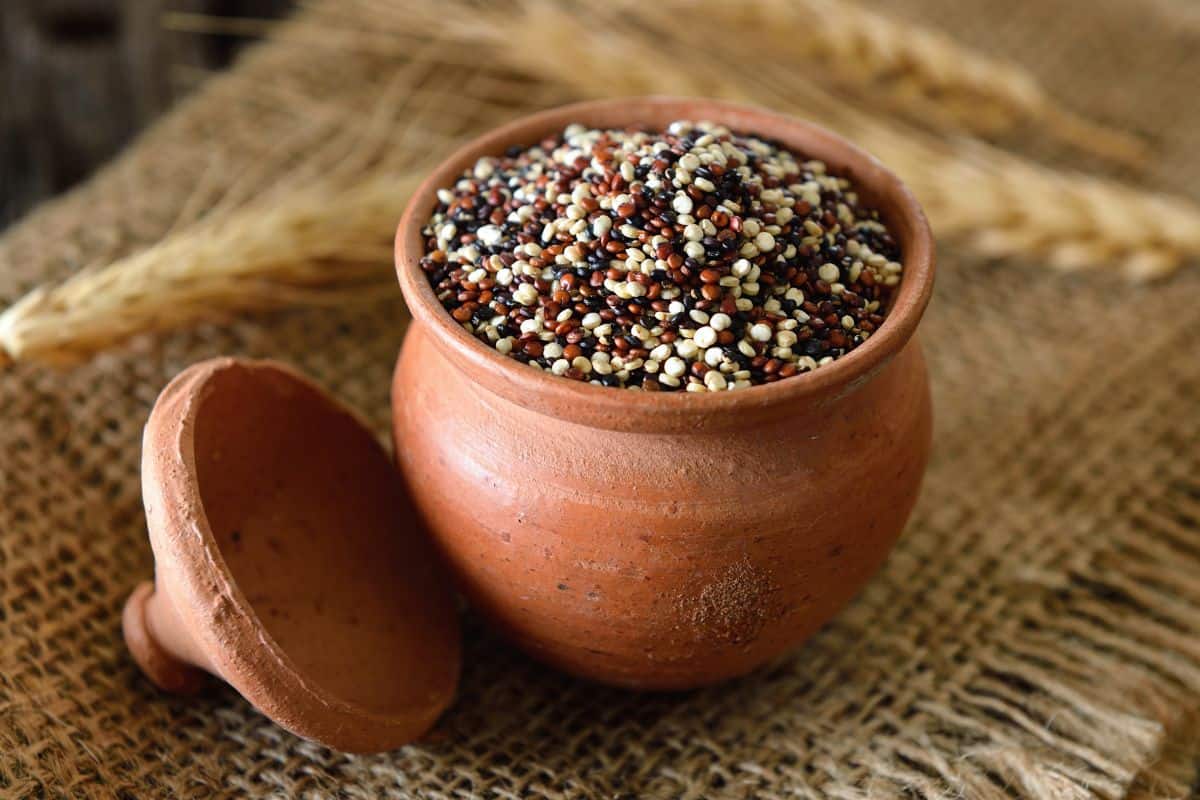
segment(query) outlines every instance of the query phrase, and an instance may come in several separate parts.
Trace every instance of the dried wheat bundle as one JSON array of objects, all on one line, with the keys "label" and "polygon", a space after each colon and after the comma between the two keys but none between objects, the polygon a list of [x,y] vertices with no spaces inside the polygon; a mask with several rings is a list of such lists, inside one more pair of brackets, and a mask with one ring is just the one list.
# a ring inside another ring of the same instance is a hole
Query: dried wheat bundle
[{"label": "dried wheat bundle", "polygon": [[[377,92],[360,92],[366,102],[360,109],[344,98],[326,104],[284,84],[244,81],[237,72],[217,79],[216,91],[232,91],[253,102],[295,108],[303,112],[294,131],[275,142],[262,160],[232,168],[218,152],[179,213],[177,223],[160,243],[122,260],[83,270],[57,286],[37,288],[0,315],[0,365],[23,360],[59,365],[83,359],[140,332],[168,330],[231,313],[343,302],[398,294],[392,264],[392,236],[412,190],[436,158],[457,142],[530,108],[562,101],[562,97],[516,79],[499,79],[485,69],[437,60],[437,43],[425,42],[390,54]],[[287,25],[286,35],[304,34],[294,25]]]},{"label": "dried wheat bundle", "polygon": [[416,180],[411,175],[381,175],[332,196],[317,186],[278,205],[258,203],[217,219],[196,224],[140,253],[101,268],[81,271],[58,286],[38,288],[0,315],[0,359],[62,364],[85,358],[139,332],[169,329],[234,312],[336,302],[395,293],[390,234]]},{"label": "dried wheat bundle", "polygon": [[[1042,259],[1058,268],[1107,267],[1139,279],[1164,275],[1186,258],[1200,257],[1200,210],[1188,203],[1088,177],[1057,172],[978,143],[945,139],[894,121],[825,90],[783,61],[764,63],[754,38],[713,34],[711,26],[679,26],[667,37],[662,6],[558,3],[547,0],[516,0],[499,8],[462,0],[417,0],[399,7],[387,0],[352,0],[338,4],[318,3],[278,32],[279,39],[312,48],[331,46],[366,57],[384,83],[357,112],[344,98],[310,97],[300,85],[244,83],[235,89],[262,102],[300,110],[315,128],[301,128],[272,155],[234,177],[218,164],[210,181],[202,180],[168,238],[150,249],[110,265],[85,270],[59,286],[36,290],[0,316],[0,361],[22,359],[61,362],[81,358],[141,331],[167,329],[230,312],[334,301],[392,290],[390,238],[415,178],[458,141],[522,112],[572,99],[650,93],[705,95],[765,104],[825,124],[874,152],[914,187],[940,235],[960,237],[980,254]],[[241,79],[237,72],[220,80],[230,86]]]},{"label": "dried wheat bundle", "polygon": [[[1135,279],[1162,277],[1188,259],[1200,258],[1200,208],[1184,200],[1141,191],[1113,181],[1055,170],[973,141],[937,137],[834,96],[783,63],[772,64],[756,57],[756,39],[705,26],[675,26],[668,37],[660,5],[561,4],[550,0],[519,0],[519,10],[505,5],[504,12],[482,12],[462,0],[440,0],[436,20],[439,35],[489,61],[565,83],[583,97],[603,97],[653,92],[720,97],[759,103],[826,124],[877,155],[915,190],[940,235],[961,238],[981,255],[1032,258],[1066,270],[1090,267],[1113,269]],[[422,19],[410,16],[408,32],[421,27]],[[386,4],[371,11],[386,22]]]},{"label": "dried wheat bundle", "polygon": [[[450,91],[469,85],[471,76],[447,67],[431,80],[426,62],[414,59],[393,65],[394,76],[373,99],[374,111],[361,119],[344,108],[301,102],[305,122],[276,142],[264,158],[233,171],[218,152],[179,213],[177,223],[161,242],[129,257],[81,271],[58,286],[37,288],[0,315],[0,364],[20,359],[63,364],[84,358],[142,331],[170,329],[235,312],[337,302],[396,293],[391,254],[392,231],[416,182],[448,142],[493,120],[490,110],[477,120],[472,110],[457,108]],[[257,93],[260,101],[280,103],[287,86],[232,86],[241,93]],[[237,72],[222,81],[238,82]]]}]

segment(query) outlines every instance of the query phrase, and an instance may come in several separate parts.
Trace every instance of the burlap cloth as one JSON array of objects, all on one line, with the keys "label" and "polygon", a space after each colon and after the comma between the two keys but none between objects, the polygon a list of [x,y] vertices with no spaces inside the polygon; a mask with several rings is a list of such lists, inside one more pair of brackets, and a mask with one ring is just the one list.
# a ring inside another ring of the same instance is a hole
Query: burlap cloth
[{"label": "burlap cloth", "polygon": [[[585,797],[1185,797],[1197,791],[1196,694],[1200,675],[1200,269],[1192,268],[1162,284],[1133,288],[1102,274],[1063,277],[1032,264],[985,265],[946,245],[939,286],[922,333],[933,371],[937,441],[923,496],[906,535],[883,571],[856,603],[793,657],[733,684],[679,696],[647,696],[597,688],[537,666],[471,621],[460,698],[429,741],[386,755],[352,758],[300,740],[272,725],[230,690],[216,686],[192,700],[163,696],[138,674],[120,639],[119,612],[126,594],[152,571],[139,496],[139,433],[157,390],[193,360],[230,352],[284,358],[317,377],[386,430],[388,377],[402,333],[400,303],[289,313],[139,340],[72,372],[25,367],[0,375],[0,796]],[[164,235],[216,154],[233,165],[259,163],[315,95],[331,109],[369,96],[379,83],[368,58],[323,59],[271,42],[245,60],[234,79],[219,79],[182,106],[95,180],[13,228],[0,245],[0,300],[7,302],[37,283],[134,250]],[[953,0],[909,0],[897,12],[945,26],[979,48],[1017,58],[1083,112],[1154,134],[1161,158],[1152,179],[1200,199],[1200,11],[1173,1],[961,4]],[[258,103],[241,78],[295,88],[296,105]]]}]

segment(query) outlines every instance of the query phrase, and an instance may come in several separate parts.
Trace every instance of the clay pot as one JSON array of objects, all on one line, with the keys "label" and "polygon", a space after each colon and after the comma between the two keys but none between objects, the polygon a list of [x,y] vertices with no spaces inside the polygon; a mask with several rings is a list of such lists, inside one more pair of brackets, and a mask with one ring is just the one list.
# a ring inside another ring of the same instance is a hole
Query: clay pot
[{"label": "clay pot", "polygon": [[[396,233],[396,268],[413,320],[399,357],[393,384],[393,416],[398,462],[427,526],[469,601],[530,654],[570,672],[617,685],[650,688],[690,688],[742,674],[803,642],[849,601],[879,567],[900,533],[915,501],[930,448],[931,412],[925,365],[914,334],[932,291],[934,246],[924,214],[898,179],[870,156],[819,127],[765,111],[717,102],[649,98],[585,103],[526,117],[468,144],[435,169],[413,198]],[[417,262],[424,252],[420,230],[435,206],[435,190],[451,183],[480,156],[539,141],[574,122],[596,127],[663,126],[675,119],[706,119],[771,138],[852,178],[867,203],[878,208],[903,250],[904,276],[885,325],[856,351],[812,373],[750,389],[714,394],[648,394],[578,383],[529,368],[478,342],[442,309]]]},{"label": "clay pot", "polygon": [[310,382],[278,363],[217,359],[189,367],[163,391],[145,428],[142,472],[144,498],[156,567],[156,586],[142,584],[128,600],[123,618],[126,642],[143,671],[163,689],[191,692],[203,684],[205,671],[224,679],[267,715],[293,732],[345,751],[373,751],[393,748],[422,734],[452,701],[459,671],[460,643],[456,606],[425,533],[419,529],[390,459],[363,422]]}]

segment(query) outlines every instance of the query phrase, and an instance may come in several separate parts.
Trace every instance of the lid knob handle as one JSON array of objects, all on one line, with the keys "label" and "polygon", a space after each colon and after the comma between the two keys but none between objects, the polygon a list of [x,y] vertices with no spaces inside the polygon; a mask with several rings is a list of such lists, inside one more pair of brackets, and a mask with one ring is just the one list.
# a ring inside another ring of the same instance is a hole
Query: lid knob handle
[{"label": "lid knob handle", "polygon": [[147,677],[161,689],[175,693],[188,694],[198,691],[208,681],[202,666],[207,666],[195,645],[187,633],[168,597],[156,591],[153,582],[143,582],[136,587],[125,604],[122,617],[124,639],[136,662]]}]

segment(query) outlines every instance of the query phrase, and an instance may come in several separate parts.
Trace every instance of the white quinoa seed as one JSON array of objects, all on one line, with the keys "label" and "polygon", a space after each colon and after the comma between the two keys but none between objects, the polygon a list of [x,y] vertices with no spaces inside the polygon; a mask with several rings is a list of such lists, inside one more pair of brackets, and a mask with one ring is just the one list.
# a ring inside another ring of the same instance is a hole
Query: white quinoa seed
[{"label": "white quinoa seed", "polygon": [[480,242],[481,242],[490,248],[500,243],[504,233],[500,227],[493,225],[487,225],[478,229],[476,234]]},{"label": "white quinoa seed", "polygon": [[727,389],[727,379],[716,369],[707,371],[704,376],[704,385],[711,391],[717,391]]}]

